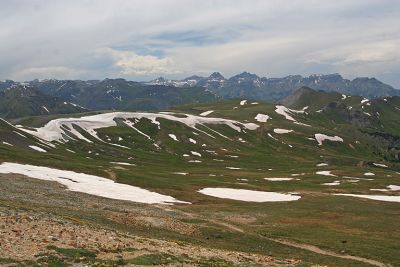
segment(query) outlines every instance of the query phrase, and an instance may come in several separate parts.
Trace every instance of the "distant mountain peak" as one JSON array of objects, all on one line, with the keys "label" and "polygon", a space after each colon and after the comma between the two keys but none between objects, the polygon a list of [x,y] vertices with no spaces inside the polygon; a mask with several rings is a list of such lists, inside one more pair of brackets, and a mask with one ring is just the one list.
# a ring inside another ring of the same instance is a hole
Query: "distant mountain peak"
[{"label": "distant mountain peak", "polygon": [[255,74],[250,73],[246,71],[245,71],[232,77],[229,79],[238,80],[255,80],[261,78]]},{"label": "distant mountain peak", "polygon": [[249,72],[245,71],[236,76],[243,77],[254,77],[254,76],[258,77],[258,76]]},{"label": "distant mountain peak", "polygon": [[213,72],[209,77],[209,79],[221,80],[225,80],[224,76],[219,72]]},{"label": "distant mountain peak", "polygon": [[169,81],[165,78],[161,76],[157,78],[152,81],[162,82],[166,82]]}]

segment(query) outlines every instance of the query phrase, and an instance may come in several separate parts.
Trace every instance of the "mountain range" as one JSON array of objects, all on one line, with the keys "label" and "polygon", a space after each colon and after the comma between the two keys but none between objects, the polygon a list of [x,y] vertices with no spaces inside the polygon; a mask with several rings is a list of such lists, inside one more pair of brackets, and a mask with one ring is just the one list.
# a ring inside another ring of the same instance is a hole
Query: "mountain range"
[{"label": "mountain range", "polygon": [[[127,81],[123,79],[106,79],[102,81],[56,80],[47,80],[41,81],[35,80],[24,84],[8,81],[9,87],[4,86],[0,93],[0,116],[7,118],[11,118],[35,115],[70,113],[82,112],[90,110],[157,110],[184,104],[193,103],[211,102],[220,98],[204,87],[179,87],[159,85],[144,85],[137,82]],[[69,106],[69,109],[64,109]]]},{"label": "mountain range", "polygon": [[123,79],[84,80],[57,80],[53,79],[37,80],[21,83],[10,80],[0,81],[0,117],[11,118],[34,115],[71,113],[82,112],[90,110],[96,111],[101,110],[124,110],[128,111],[165,109],[178,105],[218,101],[222,99],[230,99],[243,98],[264,101],[279,101],[290,95],[297,89],[305,86],[313,89],[349,95],[357,95],[372,99],[380,97],[400,95],[400,91],[374,78],[356,78],[352,80],[345,79],[338,74],[302,76],[298,75],[293,75],[281,78],[267,78],[244,72],[227,79],[218,72],[214,72],[208,77],[193,76],[180,80],[168,80],[162,77],[148,82],[136,82]]},{"label": "mountain range", "polygon": [[370,98],[374,98],[384,96],[400,95],[400,91],[374,78],[361,77],[352,80],[344,79],[340,74],[330,74],[326,75],[314,74],[308,77],[304,77],[300,75],[292,75],[281,78],[272,78],[260,77],[247,71],[227,79],[218,72],[214,72],[208,77],[193,76],[180,80],[168,80],[163,77],[144,83],[154,85],[170,85],[178,87],[197,86],[203,86],[214,92],[224,98],[239,98],[243,97],[258,100],[280,100],[287,96],[297,89],[303,86],[309,87],[313,89],[331,92],[332,91],[350,95],[358,95]]}]

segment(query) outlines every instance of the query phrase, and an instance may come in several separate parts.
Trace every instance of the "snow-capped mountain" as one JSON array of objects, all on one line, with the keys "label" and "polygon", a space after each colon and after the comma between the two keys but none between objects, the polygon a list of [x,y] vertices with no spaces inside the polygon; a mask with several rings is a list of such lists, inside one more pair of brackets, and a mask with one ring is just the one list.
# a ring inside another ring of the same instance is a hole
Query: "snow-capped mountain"
[{"label": "snow-capped mountain", "polygon": [[160,85],[167,85],[179,87],[187,87],[202,86],[219,95],[225,98],[236,98],[243,97],[262,100],[278,100],[287,96],[300,87],[305,86],[318,90],[328,91],[329,92],[334,91],[350,95],[359,95],[370,98],[374,98],[382,96],[400,95],[400,91],[395,89],[389,85],[385,84],[374,78],[356,78],[353,80],[344,79],[340,74],[329,74],[325,75],[319,74],[315,74],[305,77],[298,75],[291,75],[281,78],[272,78],[260,77],[254,74],[248,72],[244,72],[227,79],[218,72],[214,72],[208,77],[193,76],[180,80],[168,80],[161,77],[143,84]]}]

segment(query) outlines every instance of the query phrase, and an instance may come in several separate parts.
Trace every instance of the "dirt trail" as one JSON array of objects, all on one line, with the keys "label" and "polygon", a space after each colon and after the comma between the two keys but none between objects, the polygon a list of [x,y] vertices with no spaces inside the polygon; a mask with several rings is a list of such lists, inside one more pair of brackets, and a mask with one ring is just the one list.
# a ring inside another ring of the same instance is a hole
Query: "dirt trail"
[{"label": "dirt trail", "polygon": [[[231,230],[235,232],[239,232],[243,234],[244,230],[236,226],[231,224],[224,221],[219,220],[215,219],[206,219],[209,222],[218,225],[222,226]],[[174,212],[175,212],[188,217],[198,219],[204,219],[202,216],[199,216],[195,214],[181,210],[175,209]],[[168,208],[167,209],[161,206],[159,207],[165,210],[170,210],[172,209]]]},{"label": "dirt trail", "polygon": [[[292,241],[270,238],[262,237],[275,242],[289,246],[307,250],[314,253],[345,259],[357,261],[380,267],[388,267],[392,266],[381,262],[357,256],[339,254],[331,251],[324,250],[316,246],[312,245],[293,242]],[[239,227],[219,220],[213,219],[208,219],[209,222],[212,223],[223,226],[233,231],[242,233],[245,231]],[[187,216],[196,217],[192,214],[184,211],[179,211]]]},{"label": "dirt trail", "polygon": [[[263,238],[285,245],[302,249],[315,253],[344,259],[353,260],[369,264],[374,266],[383,267],[388,267],[392,266],[381,262],[357,256],[339,254],[331,251],[324,250],[316,246],[307,244],[303,244],[290,241],[272,238],[268,238],[263,236]],[[217,224],[227,228],[233,231],[242,233],[245,231],[239,227],[219,220],[213,219],[206,219],[211,223]],[[187,216],[194,217],[198,217],[193,214],[183,211],[177,211]]]},{"label": "dirt trail", "polygon": [[385,264],[381,262],[356,256],[339,254],[331,251],[324,250],[316,246],[311,245],[307,244],[303,244],[285,240],[270,238],[265,238],[267,239],[281,244],[306,250],[323,255],[331,256],[346,259],[353,260],[369,264],[374,266],[385,267],[389,267],[392,265]]},{"label": "dirt trail", "polygon": [[215,224],[223,226],[230,229],[231,230],[235,231],[236,232],[245,233],[243,232],[245,231],[240,228],[231,224],[217,220],[213,219],[209,219],[208,221]]}]

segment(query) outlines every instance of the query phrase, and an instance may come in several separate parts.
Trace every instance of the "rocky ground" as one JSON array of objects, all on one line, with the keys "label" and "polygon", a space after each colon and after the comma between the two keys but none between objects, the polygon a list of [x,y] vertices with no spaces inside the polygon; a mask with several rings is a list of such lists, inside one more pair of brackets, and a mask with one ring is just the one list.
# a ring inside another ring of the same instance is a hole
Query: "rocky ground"
[{"label": "rocky ground", "polygon": [[[19,211],[2,208],[0,214],[0,259],[24,263],[28,264],[34,262],[44,262],[52,257],[57,257],[60,261],[87,262],[85,263],[114,265],[133,262],[137,259],[146,255],[157,265],[174,264],[197,265],[204,261],[218,261],[227,265],[244,263],[266,265],[279,265],[271,257],[252,254],[212,249],[195,246],[181,242],[175,242],[156,239],[144,238],[120,232],[97,228],[85,225],[80,225],[54,216],[46,213],[36,213],[28,211]],[[161,256],[159,260],[156,255]],[[73,254],[72,258],[68,254]],[[65,251],[62,249],[70,249]]]},{"label": "rocky ground", "polygon": [[[182,218],[188,214],[180,214],[170,208],[115,201],[67,191],[59,184],[31,179],[16,175],[1,175],[0,180],[0,266],[105,266],[128,265],[194,266],[294,266],[299,262],[291,260],[278,260],[266,255],[230,251],[195,245],[181,240],[170,239],[167,233],[163,239],[163,233],[173,232],[190,237],[200,234],[198,226],[185,222]],[[130,229],[137,229],[138,232],[124,231],[124,225]],[[153,233],[158,238],[152,238]]]}]

